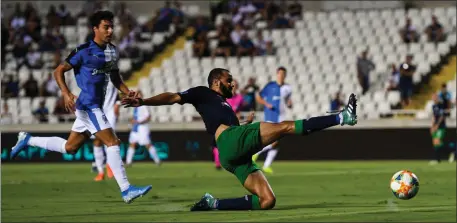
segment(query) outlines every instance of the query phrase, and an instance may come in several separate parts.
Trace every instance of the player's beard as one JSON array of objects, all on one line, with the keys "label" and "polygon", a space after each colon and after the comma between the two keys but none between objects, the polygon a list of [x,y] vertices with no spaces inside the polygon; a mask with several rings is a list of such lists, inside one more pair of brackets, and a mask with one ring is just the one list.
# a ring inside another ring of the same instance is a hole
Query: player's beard
[{"label": "player's beard", "polygon": [[225,98],[231,98],[233,96],[232,89],[223,85],[222,83],[220,86],[220,89],[222,93]]}]

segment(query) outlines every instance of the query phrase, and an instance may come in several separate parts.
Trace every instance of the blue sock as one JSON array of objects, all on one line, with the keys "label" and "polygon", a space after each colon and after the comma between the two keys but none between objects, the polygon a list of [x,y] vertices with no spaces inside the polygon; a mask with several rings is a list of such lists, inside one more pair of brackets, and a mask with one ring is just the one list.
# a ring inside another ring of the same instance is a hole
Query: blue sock
[{"label": "blue sock", "polygon": [[255,195],[244,195],[246,196],[240,198],[222,199],[218,199],[216,205],[216,209],[219,210],[256,210],[260,209],[260,205],[258,197]]},{"label": "blue sock", "polygon": [[303,135],[307,135],[314,132],[340,124],[340,118],[338,114],[333,115],[313,117],[309,119],[297,120],[295,122],[295,133],[298,134]]}]

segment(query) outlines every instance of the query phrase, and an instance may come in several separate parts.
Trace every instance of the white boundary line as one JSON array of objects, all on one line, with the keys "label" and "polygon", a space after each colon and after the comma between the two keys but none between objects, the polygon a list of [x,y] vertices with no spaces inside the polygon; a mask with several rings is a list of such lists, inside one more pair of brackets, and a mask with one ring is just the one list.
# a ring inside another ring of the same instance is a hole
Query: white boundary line
[{"label": "white boundary line", "polygon": [[[407,208],[401,208],[400,207],[398,211],[386,210],[370,210],[364,211],[342,212],[337,212],[317,213],[305,214],[305,213],[293,215],[281,216],[274,216],[255,218],[255,221],[260,222],[260,221],[271,220],[277,220],[278,222],[284,219],[291,219],[301,217],[302,219],[307,218],[323,217],[332,216],[357,215],[356,214],[384,213],[401,212],[419,211],[422,210],[438,210],[455,209],[455,205],[454,207],[448,206],[444,206],[446,207],[429,207]],[[251,219],[247,220],[236,220],[231,222],[249,222],[253,220]]]}]

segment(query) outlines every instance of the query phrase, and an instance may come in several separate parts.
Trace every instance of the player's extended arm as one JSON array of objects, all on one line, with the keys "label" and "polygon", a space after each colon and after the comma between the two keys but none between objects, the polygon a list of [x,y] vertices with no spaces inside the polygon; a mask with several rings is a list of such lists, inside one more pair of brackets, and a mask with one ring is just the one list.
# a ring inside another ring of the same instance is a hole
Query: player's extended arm
[{"label": "player's extended arm", "polygon": [[54,77],[62,93],[63,98],[64,96],[65,108],[68,112],[74,110],[76,96],[71,93],[65,81],[65,77],[64,73],[72,69],[72,67],[68,62],[64,61],[55,69],[54,73]]},{"label": "player's extended arm", "polygon": [[145,105],[148,106],[172,105],[181,101],[181,97],[179,94],[175,93],[166,92],[155,96],[145,99],[129,97],[124,98],[122,101],[122,105],[125,105],[125,107],[137,107]]},{"label": "player's extended arm", "polygon": [[123,93],[127,95],[129,95],[130,90],[129,89],[125,84],[120,75],[119,70],[114,70],[116,71],[111,71],[110,77],[112,82],[115,87]]}]

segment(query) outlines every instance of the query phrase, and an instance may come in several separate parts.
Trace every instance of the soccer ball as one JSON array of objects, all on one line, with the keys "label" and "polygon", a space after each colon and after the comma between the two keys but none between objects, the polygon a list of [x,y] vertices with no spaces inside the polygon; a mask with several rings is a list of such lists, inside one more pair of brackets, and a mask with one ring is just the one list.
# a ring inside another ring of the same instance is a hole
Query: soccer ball
[{"label": "soccer ball", "polygon": [[414,197],[418,193],[419,189],[419,180],[415,174],[410,171],[406,170],[401,170],[394,174],[392,178],[390,183],[390,187],[395,197],[396,197],[403,200],[408,200]]}]

